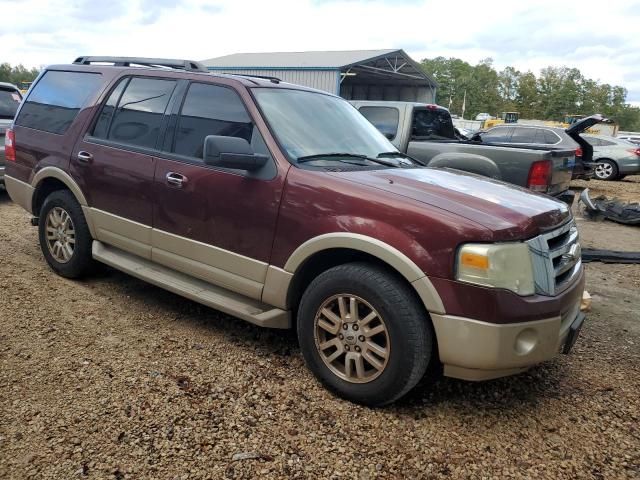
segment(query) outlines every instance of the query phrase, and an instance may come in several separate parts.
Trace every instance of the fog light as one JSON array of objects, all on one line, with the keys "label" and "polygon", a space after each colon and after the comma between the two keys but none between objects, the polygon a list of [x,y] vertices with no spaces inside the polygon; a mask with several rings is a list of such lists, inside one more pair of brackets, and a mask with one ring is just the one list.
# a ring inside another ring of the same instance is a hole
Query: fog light
[{"label": "fog light", "polygon": [[514,349],[518,355],[525,355],[530,353],[534,349],[538,342],[538,334],[536,330],[528,328],[519,333],[516,337]]}]

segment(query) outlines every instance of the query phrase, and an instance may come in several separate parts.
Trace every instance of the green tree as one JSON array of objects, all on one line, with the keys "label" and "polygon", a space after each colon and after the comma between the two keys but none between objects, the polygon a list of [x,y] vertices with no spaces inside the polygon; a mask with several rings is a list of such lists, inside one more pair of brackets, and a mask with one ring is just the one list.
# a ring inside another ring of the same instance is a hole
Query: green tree
[{"label": "green tree", "polygon": [[0,82],[8,82],[19,86],[23,82],[32,82],[36,78],[40,71],[36,68],[28,69],[21,64],[13,67],[8,63],[2,63],[0,66]]}]

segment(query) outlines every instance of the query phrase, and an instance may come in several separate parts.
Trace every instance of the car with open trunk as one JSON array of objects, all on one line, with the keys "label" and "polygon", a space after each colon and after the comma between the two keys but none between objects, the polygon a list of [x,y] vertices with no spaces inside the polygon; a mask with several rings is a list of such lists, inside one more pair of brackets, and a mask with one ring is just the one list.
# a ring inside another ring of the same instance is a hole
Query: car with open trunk
[{"label": "car with open trunk", "polygon": [[200,63],[180,60],[108,57],[80,57],[72,64],[47,67],[32,86],[7,134],[7,189],[12,199],[33,215],[43,256],[54,271],[68,279],[88,275],[98,261],[178,294],[263,327],[296,329],[305,363],[326,386],[349,400],[375,406],[391,403],[413,388],[431,365],[442,366],[445,375],[468,380],[483,380],[517,373],[571,349],[585,318],[579,309],[585,283],[577,231],[569,206],[548,196],[475,175],[445,168],[429,168],[401,153],[352,106],[340,97],[267,78],[209,73]]}]

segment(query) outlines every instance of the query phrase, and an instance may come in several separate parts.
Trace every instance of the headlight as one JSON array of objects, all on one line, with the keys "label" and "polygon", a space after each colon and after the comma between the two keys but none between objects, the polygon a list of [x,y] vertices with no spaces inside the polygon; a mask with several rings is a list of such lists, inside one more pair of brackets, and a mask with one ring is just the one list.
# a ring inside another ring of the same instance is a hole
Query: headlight
[{"label": "headlight", "polygon": [[465,244],[458,250],[456,280],[491,287],[508,289],[522,296],[535,294],[535,288],[532,261],[528,246],[523,243],[504,243],[500,244]]}]

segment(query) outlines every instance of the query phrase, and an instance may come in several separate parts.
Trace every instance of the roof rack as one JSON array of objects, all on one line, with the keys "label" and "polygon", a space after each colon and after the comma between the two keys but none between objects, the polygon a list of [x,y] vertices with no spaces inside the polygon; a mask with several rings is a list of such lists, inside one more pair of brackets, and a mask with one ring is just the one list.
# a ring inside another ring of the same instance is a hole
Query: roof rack
[{"label": "roof rack", "polygon": [[121,66],[128,67],[134,65],[153,67],[164,67],[188,71],[203,72],[209,72],[207,68],[199,62],[190,60],[153,58],[133,57],[88,56],[79,57],[74,60],[73,64],[84,65],[90,65],[93,63],[110,63],[116,66]]},{"label": "roof rack", "polygon": [[280,78],[272,76],[254,75],[250,74],[234,73],[224,73],[227,75],[239,76],[243,77],[254,78],[263,79],[271,81],[273,83],[279,83],[282,81]]}]

